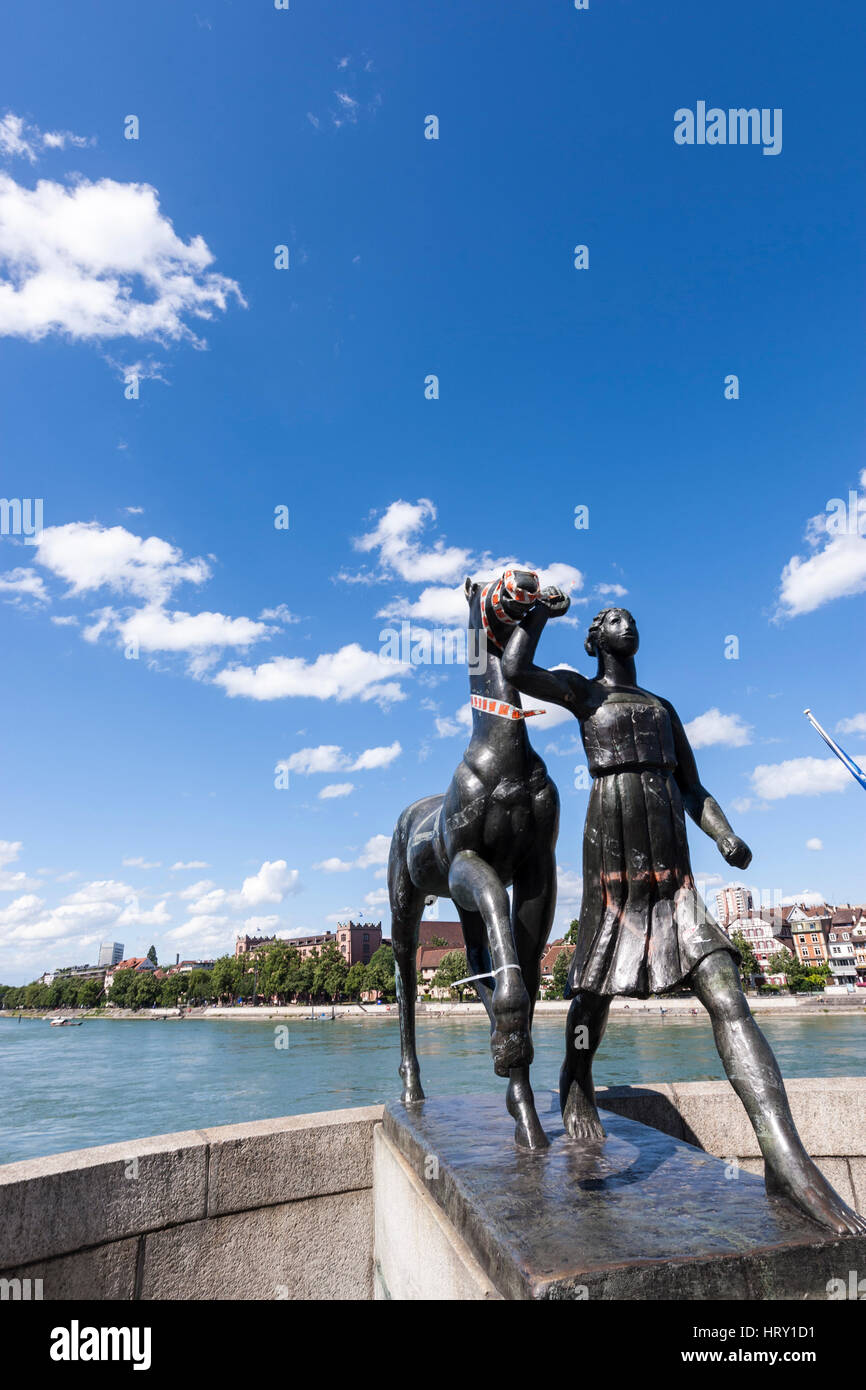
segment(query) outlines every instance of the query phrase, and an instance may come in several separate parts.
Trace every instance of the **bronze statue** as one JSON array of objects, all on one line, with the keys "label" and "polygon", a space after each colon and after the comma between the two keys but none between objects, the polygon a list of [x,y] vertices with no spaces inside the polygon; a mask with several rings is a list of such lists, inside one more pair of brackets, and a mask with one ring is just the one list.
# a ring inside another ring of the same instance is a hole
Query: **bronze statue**
[{"label": "bronze statue", "polygon": [[[528,1072],[532,1059],[531,1022],[540,980],[540,961],[552,924],[556,894],[555,853],[560,800],[544,764],[529,744],[524,720],[534,712],[523,710],[517,689],[502,676],[501,655],[509,634],[536,601],[539,580],[530,571],[510,570],[483,588],[467,578],[465,591],[469,607],[470,651],[479,653],[469,670],[473,728],[470,742],[446,793],[423,798],[400,815],[391,843],[388,878],[400,1019],[402,1098],[408,1105],[424,1099],[415,1044],[416,954],[425,896],[448,896],[454,901],[462,924],[470,976],[489,1016],[495,1073],[509,1078],[506,1106],[516,1123],[515,1140],[524,1147],[539,1148],[549,1144],[536,1113]],[[514,885],[511,905],[506,889]]]},{"label": "bronze statue", "polygon": [[553,588],[544,591],[510,636],[500,665],[505,680],[532,698],[564,705],[579,721],[592,783],[584,832],[582,905],[568,988],[571,1003],[566,1030],[566,1054],[560,1078],[560,1102],[566,1130],[575,1139],[590,1143],[605,1138],[593,1095],[592,1060],[603,1037],[612,996],[647,997],[688,983],[708,1011],[721,1061],[748,1114],[764,1154],[767,1194],[785,1197],[821,1225],[839,1234],[866,1233],[866,1221],[846,1206],[805,1151],[796,1129],[776,1058],[754,1020],[741,987],[737,951],[706,910],[693,881],[685,823],[686,812],[715,843],[728,864],[745,870],[752,852],[734,832],[717,802],[700,782],[693,752],[673,705],[636,685],[635,658],[639,641],[634,617],[624,608],[607,608],[593,620],[584,648],[599,661],[592,680],[568,669],[547,670],[534,664],[535,649],[548,618],[566,613],[570,599]]}]

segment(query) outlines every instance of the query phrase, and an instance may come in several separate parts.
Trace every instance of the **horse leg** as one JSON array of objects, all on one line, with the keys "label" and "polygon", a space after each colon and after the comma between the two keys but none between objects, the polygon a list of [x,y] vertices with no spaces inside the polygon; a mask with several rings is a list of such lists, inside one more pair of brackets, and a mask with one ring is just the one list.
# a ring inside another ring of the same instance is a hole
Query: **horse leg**
[{"label": "horse leg", "polygon": [[388,882],[392,924],[392,944],[395,960],[395,971],[399,1016],[401,1059],[398,1073],[403,1080],[402,1101],[407,1104],[422,1101],[425,1097],[420,1081],[420,1071],[415,1042],[415,1006],[417,990],[416,960],[420,923],[424,908],[425,892],[413,883],[407,867],[404,848],[395,834],[391,847],[388,869]]},{"label": "horse leg", "polygon": [[[455,903],[462,926],[466,950],[468,968],[471,975],[480,975],[491,970],[491,961],[486,938],[483,920],[479,913],[467,910]],[[473,981],[473,987],[485,1008],[492,1026],[494,1022],[492,1006],[494,977],[491,975],[488,980],[480,979]]]},{"label": "horse leg", "polygon": [[[530,1027],[540,980],[540,961],[552,925],[556,900],[555,858],[552,849],[538,857],[515,877],[512,912],[512,930],[522,974],[530,999]],[[536,1112],[527,1064],[511,1068],[507,1097],[508,1110],[516,1122],[515,1136],[518,1143],[531,1148],[544,1147],[549,1143]]]},{"label": "horse leg", "polygon": [[499,877],[482,857],[471,851],[460,851],[453,860],[449,875],[449,894],[458,907],[479,913],[485,926],[495,982],[491,1004],[492,1010],[491,1050],[496,1074],[507,1077],[512,1067],[527,1065],[532,1061],[532,1048],[529,1028],[530,1016],[530,999],[524,984],[511,929],[508,895]]}]

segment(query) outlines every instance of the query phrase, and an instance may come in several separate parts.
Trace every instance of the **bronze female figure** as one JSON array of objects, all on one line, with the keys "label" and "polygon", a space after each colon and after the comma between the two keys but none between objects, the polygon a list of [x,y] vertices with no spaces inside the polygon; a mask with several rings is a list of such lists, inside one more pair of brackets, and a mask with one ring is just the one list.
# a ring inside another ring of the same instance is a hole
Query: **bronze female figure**
[{"label": "bronze female figure", "polygon": [[750,849],[733,831],[720,806],[701,784],[689,740],[671,703],[637,686],[635,660],[639,638],[633,615],[621,607],[603,610],[591,625],[585,648],[599,663],[592,680],[568,669],[548,670],[533,664],[537,644],[548,618],[565,614],[570,600],[557,589],[547,589],[510,636],[501,664],[504,678],[530,697],[563,705],[579,720],[592,783],[584,834],[583,893],[578,939],[570,971],[566,1054],[560,1078],[560,1101],[567,1134],[586,1143],[603,1139],[592,1082],[592,1059],[602,1039],[612,996],[646,997],[687,983],[708,1010],[722,1063],[751,1120],[764,1156],[767,1193],[788,1198],[818,1223],[840,1234],[865,1232],[866,1221],[848,1208],[808,1156],[796,1131],[776,1058],[754,1020],[741,987],[737,951],[707,911],[693,881],[685,823],[685,812],[713,840],[727,863],[744,870],[752,859]]}]

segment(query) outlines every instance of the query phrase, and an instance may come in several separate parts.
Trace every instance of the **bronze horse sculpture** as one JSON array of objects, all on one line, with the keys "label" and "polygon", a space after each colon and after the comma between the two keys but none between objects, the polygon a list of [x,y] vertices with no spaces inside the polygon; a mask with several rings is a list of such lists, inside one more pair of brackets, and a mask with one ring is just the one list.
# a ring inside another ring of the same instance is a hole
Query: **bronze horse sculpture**
[{"label": "bronze horse sculpture", "polygon": [[[494,1071],[509,1080],[506,1105],[515,1122],[516,1143],[533,1150],[549,1144],[536,1112],[528,1073],[532,1059],[531,1024],[540,977],[540,961],[552,923],[556,896],[555,848],[559,816],[559,796],[542,760],[530,746],[524,722],[534,711],[523,710],[517,688],[503,676],[501,657],[510,633],[543,595],[534,572],[510,570],[484,587],[467,578],[464,589],[469,606],[470,651],[479,655],[469,666],[473,735],[446,792],[416,801],[401,813],[391,842],[388,877],[400,1023],[402,1098],[407,1105],[424,1099],[415,1042],[416,955],[421,917],[427,896],[450,897],[457,908],[465,940],[469,974],[489,1016]],[[513,885],[512,903],[506,889]]]}]

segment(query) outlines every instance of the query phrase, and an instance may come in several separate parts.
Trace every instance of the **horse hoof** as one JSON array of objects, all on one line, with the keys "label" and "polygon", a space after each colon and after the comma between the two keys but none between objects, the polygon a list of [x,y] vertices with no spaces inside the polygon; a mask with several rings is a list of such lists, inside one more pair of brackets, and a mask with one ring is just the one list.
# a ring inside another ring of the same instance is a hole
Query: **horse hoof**
[{"label": "horse hoof", "polygon": [[425,1094],[421,1086],[419,1074],[413,1072],[405,1073],[401,1067],[397,1072],[404,1084],[401,1096],[402,1104],[414,1104],[425,1100]]},{"label": "horse hoof", "polygon": [[507,1078],[513,1068],[528,1067],[532,1063],[534,1052],[531,1037],[524,1029],[503,1033],[497,1028],[491,1036],[491,1049],[494,1065],[494,1073]]}]

